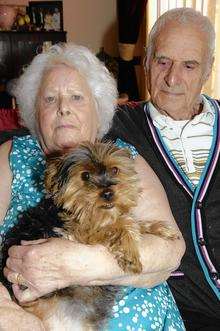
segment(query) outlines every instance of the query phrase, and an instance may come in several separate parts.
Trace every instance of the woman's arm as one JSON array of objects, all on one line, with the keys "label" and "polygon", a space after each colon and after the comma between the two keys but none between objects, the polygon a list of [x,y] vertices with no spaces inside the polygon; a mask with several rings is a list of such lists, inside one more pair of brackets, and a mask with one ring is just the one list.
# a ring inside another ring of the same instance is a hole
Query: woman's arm
[{"label": "woman's arm", "polygon": [[45,331],[45,328],[43,326],[41,321],[35,316],[31,314],[26,312],[19,306],[14,302],[11,299],[9,294],[4,286],[0,283],[0,330],[3,331],[20,331],[18,330],[27,331],[33,330],[36,331]]},{"label": "woman's arm", "polygon": [[11,147],[11,141],[7,141],[7,142],[1,145],[0,146],[0,225],[2,224],[8,208],[10,200],[11,194],[11,188],[12,176],[9,164],[9,155]]},{"label": "woman's arm", "polygon": [[[153,221],[159,221],[177,232],[179,239],[171,240],[166,240],[157,236],[148,234],[143,237],[139,244],[139,251],[143,268],[142,274],[138,275],[125,275],[124,273],[118,274],[119,270],[112,260],[112,264],[106,272],[105,278],[112,273],[111,284],[120,285],[126,285],[138,287],[152,287],[164,281],[170,276],[171,272],[177,269],[181,261],[181,259],[185,251],[185,243],[172,214],[166,194],[162,185],[157,176],[152,169],[140,155],[135,160],[135,167],[140,179],[141,194],[140,195],[137,206],[134,211],[135,218],[140,220]],[[97,285],[103,284],[101,279],[99,282],[96,278],[95,280],[90,282],[90,284]]]},{"label": "woman's arm", "polygon": [[136,170],[140,179],[140,185],[142,189],[142,192],[139,198],[138,204],[134,212],[136,218],[139,219],[149,221],[159,221],[175,231],[180,239],[172,240],[165,240],[160,237],[158,237],[151,235],[146,235],[140,244],[139,250],[142,258],[143,265],[146,266],[146,272],[157,272],[164,271],[169,273],[177,268],[185,251],[185,243],[181,233],[173,217],[165,191],[157,176],[152,169],[140,155],[136,159]]},{"label": "woman's arm", "polygon": [[[14,302],[12,301],[8,292],[4,286],[0,282],[0,331],[17,331],[21,330],[26,331],[32,330],[39,331],[43,331],[45,330],[40,320],[31,314],[26,312],[19,306]],[[2,224],[10,202],[11,192],[11,187],[12,175],[10,170],[9,161],[9,155],[11,147],[11,141],[8,141],[0,146],[0,168],[1,166],[0,175],[0,224]]]},{"label": "woman's arm", "polygon": [[[180,233],[179,234],[180,239],[174,240],[165,240],[159,237],[152,235],[145,235],[139,244],[139,250],[143,267],[143,273],[140,275],[130,275],[126,274],[122,271],[113,257],[104,246],[100,245],[92,246],[83,245],[62,239],[56,238],[33,243],[27,242],[20,246],[15,246],[10,248],[5,273],[9,280],[16,284],[16,273],[21,273],[28,286],[28,290],[22,291],[16,285],[14,289],[16,297],[21,301],[27,301],[32,300],[56,289],[65,287],[72,284],[87,285],[102,285],[106,284],[125,285],[140,287],[152,287],[166,280],[170,275],[171,271],[175,270],[178,266],[185,249],[184,242]],[[155,174],[142,158],[138,156],[135,161],[137,171],[140,177],[140,181],[142,188],[142,193],[139,199],[138,204],[134,211],[134,213],[138,219],[149,220],[154,220],[164,222],[169,226],[179,232],[171,212],[165,192],[160,182]]]}]

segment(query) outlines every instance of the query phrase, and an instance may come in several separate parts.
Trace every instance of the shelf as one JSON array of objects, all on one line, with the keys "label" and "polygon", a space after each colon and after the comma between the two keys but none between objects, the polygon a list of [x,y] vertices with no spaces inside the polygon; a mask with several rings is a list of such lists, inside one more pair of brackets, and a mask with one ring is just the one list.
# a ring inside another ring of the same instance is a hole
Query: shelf
[{"label": "shelf", "polygon": [[53,45],[59,42],[66,42],[66,31],[0,31],[0,78],[3,80],[9,80],[18,77],[22,72],[24,67],[30,63],[34,56],[40,52],[44,42],[50,41]]}]

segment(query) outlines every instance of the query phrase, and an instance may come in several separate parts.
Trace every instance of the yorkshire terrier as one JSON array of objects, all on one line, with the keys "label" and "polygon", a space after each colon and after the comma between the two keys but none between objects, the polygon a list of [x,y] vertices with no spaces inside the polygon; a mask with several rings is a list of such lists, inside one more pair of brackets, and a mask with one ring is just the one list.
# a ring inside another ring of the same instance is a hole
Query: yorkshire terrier
[{"label": "yorkshire terrier", "polygon": [[[114,257],[121,268],[125,273],[138,274],[143,270],[138,249],[138,244],[144,234],[148,233],[172,240],[177,238],[176,232],[160,222],[136,221],[132,213],[132,208],[136,206],[140,192],[137,173],[134,168],[134,162],[126,149],[120,149],[110,143],[95,142],[95,144],[87,143],[81,144],[78,148],[59,155],[51,155],[47,161],[45,177],[45,187],[50,196],[43,199],[38,206],[25,212],[11,231],[9,231],[3,241],[1,270],[3,282],[11,292],[11,285],[3,276],[3,268],[6,262],[9,247],[15,244],[20,244],[21,239],[28,240],[53,237],[63,237],[82,244],[91,245],[101,244],[105,246]],[[42,320],[46,330],[63,330],[74,331],[102,330],[111,314],[115,299],[120,292],[120,287],[112,286],[72,286],[56,291],[22,307],[36,315]]]}]

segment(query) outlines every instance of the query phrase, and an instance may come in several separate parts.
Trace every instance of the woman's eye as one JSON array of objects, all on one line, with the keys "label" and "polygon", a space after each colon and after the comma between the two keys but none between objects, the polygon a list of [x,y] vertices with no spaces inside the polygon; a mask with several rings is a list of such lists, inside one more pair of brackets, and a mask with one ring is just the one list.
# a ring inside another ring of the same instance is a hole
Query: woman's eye
[{"label": "woman's eye", "polygon": [[49,97],[45,97],[46,104],[47,103],[53,103],[55,101],[55,97],[53,96],[47,96]]},{"label": "woman's eye", "polygon": [[84,96],[80,95],[74,94],[76,95],[72,95],[71,99],[72,97],[72,100],[77,101],[79,101],[83,99],[83,97]]}]

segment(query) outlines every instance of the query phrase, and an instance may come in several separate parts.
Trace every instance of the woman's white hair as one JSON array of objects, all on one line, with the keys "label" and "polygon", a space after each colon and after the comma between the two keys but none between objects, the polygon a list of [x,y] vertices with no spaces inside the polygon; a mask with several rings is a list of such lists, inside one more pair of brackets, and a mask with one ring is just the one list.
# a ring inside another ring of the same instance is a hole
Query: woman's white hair
[{"label": "woman's white hair", "polygon": [[183,25],[189,25],[191,24],[195,26],[197,30],[205,32],[207,35],[207,64],[212,64],[214,51],[215,47],[215,33],[214,28],[211,22],[208,17],[204,16],[199,12],[191,8],[177,8],[168,11],[161,15],[155,23],[152,28],[149,35],[147,48],[145,60],[146,69],[149,69],[150,61],[154,53],[155,42],[157,37],[160,33],[165,27],[165,25],[171,21],[179,23]]},{"label": "woman's white hair", "polygon": [[117,101],[117,92],[116,83],[112,76],[104,65],[88,48],[71,43],[65,43],[52,46],[47,52],[37,55],[22,75],[17,81],[13,93],[17,101],[21,118],[25,126],[30,130],[31,134],[37,136],[38,133],[35,113],[38,93],[45,72],[54,66],[63,63],[77,70],[86,80],[94,100],[100,125],[98,129],[98,138],[102,138],[109,128],[110,127]]}]

